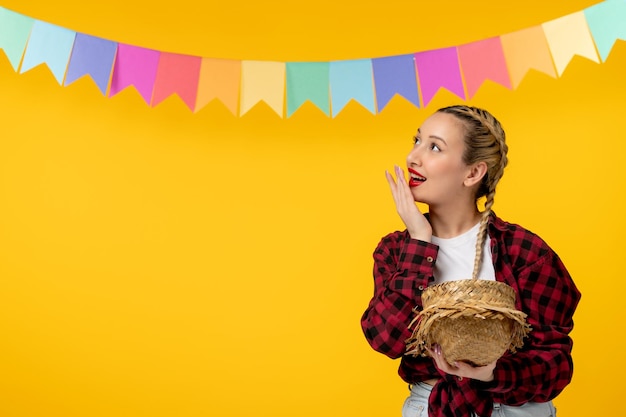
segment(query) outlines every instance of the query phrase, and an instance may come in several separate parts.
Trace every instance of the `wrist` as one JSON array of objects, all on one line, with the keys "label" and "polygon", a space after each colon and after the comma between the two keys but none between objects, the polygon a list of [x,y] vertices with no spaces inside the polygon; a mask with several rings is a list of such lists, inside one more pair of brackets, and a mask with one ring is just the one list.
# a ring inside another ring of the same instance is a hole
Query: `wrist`
[{"label": "wrist", "polygon": [[480,380],[483,382],[487,382],[485,383],[492,382],[493,382],[495,378],[493,372],[491,372],[491,373],[487,378],[483,379]]},{"label": "wrist", "polygon": [[415,240],[419,240],[430,243],[432,239],[432,234],[421,232],[415,232],[408,230],[409,234],[411,238]]}]

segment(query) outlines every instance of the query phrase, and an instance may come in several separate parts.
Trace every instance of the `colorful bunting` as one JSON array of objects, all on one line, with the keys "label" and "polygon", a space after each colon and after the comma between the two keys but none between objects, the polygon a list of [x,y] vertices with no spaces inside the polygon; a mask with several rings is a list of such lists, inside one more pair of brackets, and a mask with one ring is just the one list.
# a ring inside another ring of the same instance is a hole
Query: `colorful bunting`
[{"label": "colorful bunting", "polygon": [[622,0],[616,0],[614,1],[606,1],[590,7],[584,11],[585,16],[602,61],[605,61],[617,39],[626,40],[626,1]]},{"label": "colorful bunting", "polygon": [[4,8],[0,7],[0,46],[4,51],[15,71],[17,71],[25,49],[28,38],[35,20],[29,17],[24,16]]},{"label": "colorful bunting", "polygon": [[521,81],[529,70],[532,69],[542,72],[553,77],[557,76],[551,56],[548,44],[541,26],[537,26],[500,36],[504,54],[513,88],[517,88]]},{"label": "colorful bunting", "polygon": [[282,113],[284,94],[285,64],[280,62],[260,61],[242,61],[241,90],[241,106],[240,115],[247,113],[250,109],[260,101],[263,101],[271,107],[278,115],[282,117]]},{"label": "colorful bunting", "polygon": [[491,80],[500,84],[508,88],[511,88],[510,80],[506,65],[504,54],[500,38],[496,37],[459,46],[458,49],[459,58],[467,89],[468,95],[472,98],[484,81]]},{"label": "colorful bunting", "polygon": [[465,100],[465,95],[456,46],[447,48],[417,53],[414,56],[421,88],[423,101],[423,105],[427,106],[430,101],[441,87],[447,89],[461,98]]},{"label": "colorful bunting", "polygon": [[101,91],[105,96],[117,48],[117,43],[103,39],[78,33],[75,40],[66,75],[64,85],[68,85],[85,75],[90,75]]},{"label": "colorful bunting", "polygon": [[31,33],[26,48],[22,64],[20,68],[20,73],[23,73],[45,62],[59,83],[62,84],[76,34],[76,32],[65,29],[55,25],[39,21],[35,21],[32,27]]},{"label": "colorful bunting", "polygon": [[286,68],[287,104],[287,117],[289,117],[303,104],[308,100],[314,104],[327,115],[330,115],[329,90],[329,63],[323,62],[299,62],[295,63],[287,63]]},{"label": "colorful bunting", "polygon": [[151,105],[155,106],[172,94],[177,94],[193,112],[196,102],[201,61],[200,57],[163,52],[160,56]]},{"label": "colorful bunting", "polygon": [[346,106],[349,101],[353,99],[358,102],[371,112],[375,113],[372,63],[370,59],[365,59],[361,60],[351,60],[330,62],[329,75],[332,109],[332,116],[334,117]]},{"label": "colorful bunting", "polygon": [[23,73],[45,62],[59,83],[66,86],[88,74],[102,93],[112,97],[132,84],[149,106],[155,106],[175,93],[195,113],[216,98],[234,115],[242,116],[262,100],[281,117],[285,111],[288,118],[308,100],[327,115],[335,117],[352,99],[374,114],[381,112],[397,94],[417,107],[427,105],[442,87],[461,98],[473,97],[485,81],[489,80],[511,89],[517,88],[529,70],[533,69],[554,77],[560,77],[575,54],[597,63],[604,62],[618,39],[626,40],[626,0],[607,0],[580,11],[527,29],[461,45],[395,56],[326,62],[279,62],[217,59],[164,52],[116,42],[79,33],[28,17],[0,7],[0,46],[15,71]]},{"label": "colorful bunting", "polygon": [[380,112],[396,94],[400,95],[419,108],[419,101],[414,55],[402,55],[396,56],[373,59],[372,63],[374,74],[377,103],[377,111]]},{"label": "colorful bunting", "polygon": [[109,94],[110,98],[115,95],[132,84],[148,104],[150,104],[159,60],[160,52],[157,51],[119,43],[115,61]]},{"label": "colorful bunting", "polygon": [[196,111],[203,107],[215,98],[219,99],[234,115],[237,115],[237,110],[240,93],[241,65],[241,61],[235,60],[227,60],[207,58],[202,58],[201,67],[199,76]]},{"label": "colorful bunting", "polygon": [[543,28],[554,60],[558,75],[561,76],[564,70],[575,55],[587,58],[597,63],[599,62],[592,38],[584,16],[584,12],[578,12],[554,20],[543,24]]}]

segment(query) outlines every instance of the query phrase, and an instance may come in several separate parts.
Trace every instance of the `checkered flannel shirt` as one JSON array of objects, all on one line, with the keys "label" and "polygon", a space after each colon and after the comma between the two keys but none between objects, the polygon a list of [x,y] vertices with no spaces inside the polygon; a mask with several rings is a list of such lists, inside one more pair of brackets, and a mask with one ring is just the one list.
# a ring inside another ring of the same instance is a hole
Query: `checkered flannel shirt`
[{"label": "checkered flannel shirt", "polygon": [[408,324],[414,316],[413,307],[422,307],[421,292],[434,281],[433,269],[438,253],[438,246],[427,242],[411,239],[406,230],[389,234],[380,241],[374,253],[374,295],[361,319],[362,328],[366,338],[374,349],[392,358],[401,358],[399,373],[403,380],[411,384],[438,377],[440,381],[434,386],[429,403],[429,416],[434,417],[469,417],[474,413],[480,416],[490,416],[494,402],[515,406],[530,402],[546,402],[557,396],[571,380],[573,371],[571,352],[573,342],[569,335],[573,327],[573,316],[581,295],[559,257],[540,237],[517,225],[507,223],[492,213],[488,229],[491,241],[491,249],[496,279],[513,287],[517,295],[516,308],[525,312],[532,330],[523,347],[514,354],[505,354],[496,364],[493,381],[488,383],[465,378],[461,379],[438,370],[431,358],[405,355],[405,341],[411,334]]}]

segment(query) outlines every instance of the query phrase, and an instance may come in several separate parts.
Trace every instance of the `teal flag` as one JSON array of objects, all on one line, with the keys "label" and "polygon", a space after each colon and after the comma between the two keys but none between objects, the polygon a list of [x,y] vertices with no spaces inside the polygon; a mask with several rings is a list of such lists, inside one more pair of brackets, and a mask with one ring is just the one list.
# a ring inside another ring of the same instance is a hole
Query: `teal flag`
[{"label": "teal flag", "polygon": [[614,0],[612,1],[606,1],[590,7],[583,11],[593,38],[601,58],[604,63],[617,39],[626,40],[626,1],[622,0]]},{"label": "teal flag", "polygon": [[15,71],[17,71],[34,22],[33,18],[27,17],[11,11],[4,8],[0,7],[0,47],[4,52],[9,60]]},{"label": "teal flag", "polygon": [[46,63],[59,83],[62,84],[63,80],[74,42],[76,32],[51,24],[35,20],[20,71],[22,73],[29,70],[42,63]]},{"label": "teal flag", "polygon": [[330,84],[332,108],[333,117],[337,115],[347,104],[350,100],[354,99],[371,112],[375,113],[373,72],[371,59],[356,60],[336,61],[330,63]]},{"label": "teal flag", "polygon": [[287,102],[287,117],[289,117],[303,104],[308,100],[314,104],[327,115],[330,115],[329,88],[329,63],[325,62],[300,62],[296,63],[286,63],[286,70]]}]

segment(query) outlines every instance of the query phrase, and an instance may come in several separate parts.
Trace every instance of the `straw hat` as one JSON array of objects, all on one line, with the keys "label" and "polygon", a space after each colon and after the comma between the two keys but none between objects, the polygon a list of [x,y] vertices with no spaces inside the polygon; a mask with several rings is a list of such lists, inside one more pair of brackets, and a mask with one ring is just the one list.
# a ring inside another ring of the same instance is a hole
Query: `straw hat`
[{"label": "straw hat", "polygon": [[451,364],[457,361],[463,361],[476,366],[483,366],[493,362],[499,358],[508,350],[514,352],[523,346],[523,339],[531,329],[525,320],[527,314],[515,309],[515,291],[508,285],[499,281],[482,280],[474,278],[448,282],[428,287],[422,294],[423,308],[408,327],[415,325],[412,336],[407,340],[407,355],[425,355],[428,347],[438,343],[446,360]]}]

